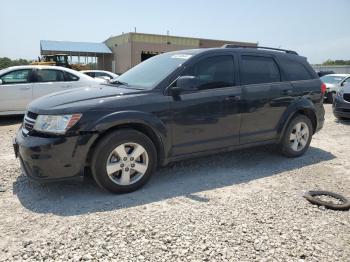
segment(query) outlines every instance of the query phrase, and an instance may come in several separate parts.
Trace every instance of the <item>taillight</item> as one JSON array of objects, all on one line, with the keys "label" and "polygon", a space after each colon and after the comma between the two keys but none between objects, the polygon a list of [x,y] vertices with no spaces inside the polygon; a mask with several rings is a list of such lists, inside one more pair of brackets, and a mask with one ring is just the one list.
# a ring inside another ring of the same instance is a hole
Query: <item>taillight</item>
[{"label": "taillight", "polygon": [[321,85],[321,91],[323,95],[326,91],[326,86],[323,82]]}]

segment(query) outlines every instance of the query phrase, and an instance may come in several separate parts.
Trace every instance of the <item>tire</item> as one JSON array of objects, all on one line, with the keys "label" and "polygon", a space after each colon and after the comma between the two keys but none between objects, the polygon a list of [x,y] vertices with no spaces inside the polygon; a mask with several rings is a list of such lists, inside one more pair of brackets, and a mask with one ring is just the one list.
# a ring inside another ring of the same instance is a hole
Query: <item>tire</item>
[{"label": "tire", "polygon": [[[338,210],[345,211],[350,209],[350,201],[346,198],[341,195],[332,192],[324,191],[308,191],[304,196],[309,202],[316,205],[323,206],[326,208],[334,210]],[[323,201],[319,199],[315,198],[315,196],[328,196],[341,200],[342,204],[335,204]]]},{"label": "tire", "polygon": [[[310,145],[313,133],[313,128],[312,124],[310,120],[307,116],[299,114],[292,118],[292,119],[289,123],[285,131],[280,144],[280,149],[281,153],[287,157],[292,158],[302,156],[306,152]],[[299,134],[296,129],[298,123],[301,127]],[[301,133],[308,131],[307,137]],[[295,139],[292,139],[293,135],[291,134],[295,134]]]},{"label": "tire", "polygon": [[327,92],[327,97],[326,101],[331,104],[333,104],[334,96],[333,98],[334,94],[333,92],[329,92],[328,94]]},{"label": "tire", "polygon": [[[155,171],[157,164],[157,153],[153,142],[144,134],[133,129],[120,129],[102,138],[98,143],[94,151],[91,165],[92,175],[97,184],[104,189],[114,193],[127,193],[132,192],[142,187],[151,177]],[[139,151],[144,153],[139,155]],[[136,156],[135,160],[132,156]]]}]

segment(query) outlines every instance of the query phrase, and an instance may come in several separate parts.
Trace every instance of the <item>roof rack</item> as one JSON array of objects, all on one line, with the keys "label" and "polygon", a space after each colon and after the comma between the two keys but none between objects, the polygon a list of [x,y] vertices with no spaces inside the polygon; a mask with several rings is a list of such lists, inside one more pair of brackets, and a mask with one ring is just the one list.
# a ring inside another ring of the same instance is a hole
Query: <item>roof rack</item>
[{"label": "roof rack", "polygon": [[290,50],[283,49],[277,48],[268,47],[258,46],[251,46],[231,44],[226,44],[221,47],[223,48],[253,48],[260,49],[271,50],[284,52],[290,54],[298,55],[298,53],[294,51]]}]

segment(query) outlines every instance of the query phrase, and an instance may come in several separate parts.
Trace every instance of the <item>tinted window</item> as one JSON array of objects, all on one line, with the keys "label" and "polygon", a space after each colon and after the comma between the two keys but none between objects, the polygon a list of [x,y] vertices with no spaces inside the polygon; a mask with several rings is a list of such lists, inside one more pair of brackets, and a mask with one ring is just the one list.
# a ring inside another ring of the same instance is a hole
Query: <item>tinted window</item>
[{"label": "tinted window", "polygon": [[242,85],[265,83],[280,82],[280,72],[278,67],[276,63],[273,58],[268,57],[256,56],[248,56],[245,55],[241,57],[241,65],[240,71],[241,81]]},{"label": "tinted window", "polygon": [[79,77],[67,72],[65,72],[65,77],[66,75],[65,81],[78,81],[79,79]]},{"label": "tinted window", "polygon": [[303,64],[295,61],[289,60],[285,60],[283,61],[282,62],[283,66],[287,74],[288,79],[289,81],[306,80],[314,78],[312,76],[307,70]]},{"label": "tinted window", "polygon": [[182,75],[195,76],[198,80],[198,89],[207,89],[225,87],[234,86],[234,65],[232,56],[215,56],[217,57],[212,57],[204,59],[193,66]]},{"label": "tinted window", "polygon": [[18,70],[10,72],[1,76],[1,81],[2,79],[3,84],[12,84],[25,83],[29,83],[30,81],[29,77],[30,75],[30,69],[25,69],[21,70]]},{"label": "tinted window", "polygon": [[46,69],[42,69],[37,71],[37,81],[40,82],[53,82],[64,81],[64,75],[62,71],[56,70]]}]

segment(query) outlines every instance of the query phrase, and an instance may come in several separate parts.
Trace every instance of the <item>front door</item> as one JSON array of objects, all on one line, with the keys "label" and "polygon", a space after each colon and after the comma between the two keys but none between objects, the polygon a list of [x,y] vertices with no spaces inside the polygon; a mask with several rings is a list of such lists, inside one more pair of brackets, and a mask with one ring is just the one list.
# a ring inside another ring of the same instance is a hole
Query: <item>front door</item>
[{"label": "front door", "polygon": [[239,101],[241,93],[241,89],[235,86],[235,65],[233,56],[229,55],[218,55],[204,58],[188,68],[182,75],[185,76],[195,76],[198,80],[198,86],[192,91],[185,92],[177,96],[174,96],[171,106],[173,116],[172,131],[172,156],[186,155],[192,153],[228,147],[239,143],[239,128],[240,124]]},{"label": "front door", "polygon": [[2,84],[0,86],[0,112],[14,112],[12,113],[20,112],[24,112],[27,106],[32,100],[32,90],[33,84],[31,80],[32,69],[19,69],[4,74],[0,78],[2,80]]}]

